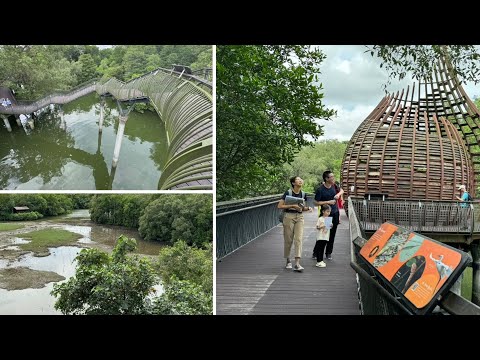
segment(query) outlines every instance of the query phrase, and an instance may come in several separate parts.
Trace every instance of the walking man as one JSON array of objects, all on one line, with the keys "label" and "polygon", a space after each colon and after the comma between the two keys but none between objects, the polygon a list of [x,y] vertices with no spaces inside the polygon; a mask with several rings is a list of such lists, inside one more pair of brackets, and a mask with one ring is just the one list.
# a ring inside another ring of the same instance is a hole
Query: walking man
[{"label": "walking man", "polygon": [[[335,187],[335,178],[333,173],[329,170],[327,170],[322,175],[324,182],[316,191],[315,195],[314,204],[317,206],[330,205],[331,209],[331,214],[333,226],[330,230],[329,240],[325,250],[325,256],[327,260],[332,260],[333,247],[340,216],[339,209],[337,205],[337,200],[341,198],[343,194],[343,189],[340,188],[337,194]],[[317,257],[316,253],[318,250],[317,245],[313,251],[313,257]]]}]

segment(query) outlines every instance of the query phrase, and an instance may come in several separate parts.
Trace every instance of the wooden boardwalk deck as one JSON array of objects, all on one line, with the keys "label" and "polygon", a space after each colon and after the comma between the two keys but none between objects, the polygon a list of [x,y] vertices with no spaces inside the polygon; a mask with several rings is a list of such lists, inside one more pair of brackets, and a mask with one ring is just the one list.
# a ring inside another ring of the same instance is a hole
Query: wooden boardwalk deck
[{"label": "wooden boardwalk deck", "polygon": [[333,260],[325,260],[327,268],[315,268],[316,260],[311,259],[316,233],[315,227],[317,212],[305,214],[304,240],[301,264],[305,269],[301,274],[285,268],[285,261],[283,257],[283,226],[279,225],[218,262],[216,269],[216,314],[272,314],[285,315],[289,314],[302,315],[312,314],[321,315],[350,315],[359,314],[359,309],[355,273],[350,266],[350,246],[348,220],[342,209],[341,222],[338,228],[333,253]]}]

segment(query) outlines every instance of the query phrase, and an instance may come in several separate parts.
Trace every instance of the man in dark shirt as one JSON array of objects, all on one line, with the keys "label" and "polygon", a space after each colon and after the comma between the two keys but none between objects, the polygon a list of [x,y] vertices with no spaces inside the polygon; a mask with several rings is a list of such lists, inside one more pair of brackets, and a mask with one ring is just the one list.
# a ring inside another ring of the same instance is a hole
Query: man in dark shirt
[{"label": "man in dark shirt", "polygon": [[[337,200],[343,195],[343,191],[340,187],[338,194],[335,188],[335,178],[333,173],[329,170],[326,170],[322,175],[324,182],[317,190],[315,194],[315,198],[314,203],[317,206],[326,205],[326,204],[330,205],[331,209],[331,214],[333,226],[330,231],[330,235],[329,240],[326,247],[325,254],[327,260],[332,260],[332,256],[333,248],[337,227],[339,223],[339,209],[337,205]],[[316,253],[317,249],[314,248],[313,255],[316,259]]]}]

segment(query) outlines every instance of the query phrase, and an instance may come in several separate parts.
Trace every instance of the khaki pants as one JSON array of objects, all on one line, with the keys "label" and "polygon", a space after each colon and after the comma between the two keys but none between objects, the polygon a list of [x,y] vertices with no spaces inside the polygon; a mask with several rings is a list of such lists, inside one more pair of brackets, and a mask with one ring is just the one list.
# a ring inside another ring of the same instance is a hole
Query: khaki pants
[{"label": "khaki pants", "polygon": [[304,222],[304,217],[302,213],[293,213],[285,212],[283,223],[284,231],[284,257],[289,259],[292,245],[294,242],[295,250],[295,257],[301,257],[302,253],[303,234]]}]

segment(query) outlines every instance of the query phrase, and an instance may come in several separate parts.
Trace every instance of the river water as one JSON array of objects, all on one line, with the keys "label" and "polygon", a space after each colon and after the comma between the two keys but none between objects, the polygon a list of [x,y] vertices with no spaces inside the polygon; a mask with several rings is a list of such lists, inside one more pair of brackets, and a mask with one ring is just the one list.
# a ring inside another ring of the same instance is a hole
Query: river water
[{"label": "river water", "polygon": [[108,97],[104,108],[105,112],[102,134],[98,130],[100,109],[99,98],[96,92],[61,106],[52,106],[41,113],[35,123],[35,128],[28,133],[10,116],[12,132],[8,132],[2,121],[0,123],[0,189],[35,190],[39,189],[68,190],[106,190],[113,189],[136,190],[156,190],[163,166],[166,160],[167,148],[167,140],[164,125],[156,113],[149,111],[142,113],[132,111],[129,115],[122,142],[118,164],[116,169],[111,168],[118,126],[118,109],[116,101]]},{"label": "river water", "polygon": [[[68,215],[40,222],[25,222],[26,228],[4,233],[0,238],[0,252],[4,249],[15,249],[16,245],[25,242],[20,234],[44,228],[59,228],[83,235],[77,242],[88,247],[95,247],[109,252],[113,249],[116,239],[122,234],[137,239],[137,253],[152,257],[156,256],[163,245],[157,242],[149,242],[142,240],[137,231],[121,227],[99,225],[90,221],[88,210],[77,210]],[[0,314],[60,314],[54,308],[55,298],[50,295],[54,283],[48,283],[45,287],[38,289],[8,290],[0,289]],[[0,268],[11,267],[27,267],[33,270],[51,271],[63,276],[67,279],[75,274],[76,261],[74,260],[82,248],[74,246],[63,246],[55,248],[49,248],[51,255],[44,257],[34,257],[32,253],[25,254],[14,260],[8,260],[0,258]],[[161,284],[155,287],[160,294],[162,290]]]}]

